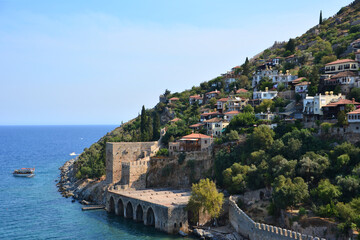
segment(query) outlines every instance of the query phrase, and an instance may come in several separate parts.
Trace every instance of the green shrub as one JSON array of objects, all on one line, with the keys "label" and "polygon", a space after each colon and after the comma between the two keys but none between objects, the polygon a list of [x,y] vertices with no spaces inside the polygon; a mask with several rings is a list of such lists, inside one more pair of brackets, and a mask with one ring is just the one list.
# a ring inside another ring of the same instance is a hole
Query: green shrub
[{"label": "green shrub", "polygon": [[181,165],[184,163],[186,157],[186,153],[180,153],[178,157],[178,164]]}]

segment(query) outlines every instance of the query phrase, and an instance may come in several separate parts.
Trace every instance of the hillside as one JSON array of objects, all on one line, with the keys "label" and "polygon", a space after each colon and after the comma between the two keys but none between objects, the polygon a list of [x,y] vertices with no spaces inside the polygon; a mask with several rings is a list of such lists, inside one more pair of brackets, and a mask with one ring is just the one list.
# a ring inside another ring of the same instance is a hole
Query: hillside
[{"label": "hillside", "polygon": [[[299,83],[309,81],[308,94],[314,96],[322,94],[326,96],[341,93],[343,89],[335,85],[326,85],[325,65],[339,59],[355,59],[357,41],[360,37],[360,0],[356,0],[348,6],[344,7],[335,15],[322,21],[302,35],[286,42],[278,42],[251,59],[219,76],[183,92],[172,93],[167,90],[160,98],[160,102],[152,109],[143,108],[140,115],[109,133],[81,154],[76,163],[77,178],[100,178],[105,172],[105,144],[110,141],[119,142],[153,141],[159,139],[160,129],[166,127],[166,134],[162,139],[163,149],[160,154],[167,155],[167,144],[195,131],[206,134],[206,129],[190,127],[195,124],[203,124],[203,117],[219,109],[219,103],[224,99],[236,99],[244,102],[244,106],[221,131],[214,140],[216,147],[221,150],[215,153],[214,178],[219,186],[232,194],[236,194],[265,187],[273,189],[272,201],[266,213],[277,216],[285,209],[296,209],[300,212],[293,218],[302,219],[307,216],[316,217],[321,216],[338,223],[338,228],[342,234],[347,235],[351,230],[360,229],[360,150],[358,141],[346,142],[343,138],[331,136],[334,128],[345,132],[348,125],[346,114],[354,110],[356,106],[355,101],[360,101],[360,87],[354,87],[344,94],[349,99],[355,98],[331,119],[303,119],[287,118],[286,112],[291,107],[301,109],[305,96],[297,95],[285,99],[285,92],[294,91],[294,85],[274,84],[269,77],[263,76],[259,82],[251,81],[258,71],[275,70],[278,75],[304,77]],[[279,94],[276,98],[259,101],[253,99],[253,92],[270,90]],[[269,113],[275,116],[270,119],[261,119],[258,115]],[[247,139],[239,143],[240,134]],[[330,79],[336,74],[328,74]],[[358,76],[358,70],[352,74]]]}]

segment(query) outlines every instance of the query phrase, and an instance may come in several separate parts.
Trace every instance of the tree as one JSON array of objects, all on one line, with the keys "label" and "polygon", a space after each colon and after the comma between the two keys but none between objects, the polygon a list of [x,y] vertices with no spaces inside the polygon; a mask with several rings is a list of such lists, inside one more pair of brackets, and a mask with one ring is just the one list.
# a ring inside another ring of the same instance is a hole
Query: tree
[{"label": "tree", "polygon": [[296,45],[295,47],[295,40],[291,38],[290,38],[285,47],[285,50],[290,52],[292,54],[294,53]]},{"label": "tree", "polygon": [[318,87],[320,79],[319,71],[317,67],[315,66],[313,66],[309,79],[311,83],[310,85],[309,94],[309,95],[314,96],[315,96],[318,91]]},{"label": "tree", "polygon": [[249,61],[247,56],[245,62],[242,66],[243,71],[242,73],[243,75],[248,76],[250,72],[250,66]]},{"label": "tree", "polygon": [[275,134],[268,126],[264,125],[260,125],[254,129],[254,132],[250,135],[249,139],[253,149],[263,149],[265,150],[270,148],[274,141],[273,136],[274,138]]},{"label": "tree", "polygon": [[218,217],[220,213],[223,203],[224,199],[224,195],[217,191],[215,183],[207,179],[201,179],[199,183],[192,185],[192,189],[190,198],[187,207],[187,209],[191,211],[196,218],[201,210],[203,213],[207,212],[213,218]]},{"label": "tree", "polygon": [[210,106],[211,108],[215,108],[215,107],[217,103],[217,99],[215,98],[211,98],[209,101]]},{"label": "tree", "polygon": [[313,189],[311,192],[312,196],[316,199],[318,199],[324,204],[329,204],[335,202],[337,198],[338,198],[341,196],[341,192],[339,187],[334,185],[330,183],[329,179],[322,179],[319,183],[317,188]]},{"label": "tree", "polygon": [[268,112],[268,110],[270,111],[274,111],[275,105],[273,101],[274,100],[269,99],[265,99],[259,104],[261,105],[256,106],[255,110],[257,113],[264,112]]},{"label": "tree", "polygon": [[339,126],[344,126],[348,125],[347,115],[346,115],[345,111],[339,111],[337,118],[337,122]]},{"label": "tree", "polygon": [[153,125],[152,130],[153,128],[153,135],[152,133],[153,140],[158,140],[160,137],[160,118],[158,113],[156,112],[154,112],[153,117]]},{"label": "tree", "polygon": [[350,92],[349,97],[350,99],[354,98],[355,100],[355,101],[359,102],[360,100],[360,88],[352,88]]},{"label": "tree", "polygon": [[235,130],[230,130],[230,131],[227,135],[226,133],[226,138],[230,141],[236,141],[240,139],[238,132]]},{"label": "tree", "polygon": [[254,108],[249,104],[248,104],[243,108],[243,112],[252,113],[254,112]]},{"label": "tree", "polygon": [[309,197],[308,186],[301,177],[296,177],[292,182],[291,178],[286,178],[281,175],[275,179],[273,185],[273,191],[272,196],[274,204],[281,209],[285,209],[288,207],[292,207],[302,202]]},{"label": "tree", "polygon": [[322,15],[322,9],[320,12],[319,23],[320,26],[323,22]]}]

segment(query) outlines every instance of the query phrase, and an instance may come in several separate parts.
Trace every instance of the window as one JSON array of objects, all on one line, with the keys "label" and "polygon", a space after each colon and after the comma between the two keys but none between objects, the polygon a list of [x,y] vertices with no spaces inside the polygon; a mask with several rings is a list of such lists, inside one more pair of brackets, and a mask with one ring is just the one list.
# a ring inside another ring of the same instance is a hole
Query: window
[{"label": "window", "polygon": [[326,67],[325,70],[326,71],[330,71],[330,67]]},{"label": "window", "polygon": [[349,69],[350,68],[350,64],[345,64],[344,67],[344,69]]},{"label": "window", "polygon": [[342,70],[343,68],[343,66],[341,64],[338,68],[338,70]]},{"label": "window", "polygon": [[351,67],[352,69],[356,69],[356,64],[352,64]]},{"label": "window", "polygon": [[204,143],[207,144],[207,140],[205,140]]},{"label": "window", "polygon": [[331,69],[331,71],[335,71],[335,66],[332,66]]}]

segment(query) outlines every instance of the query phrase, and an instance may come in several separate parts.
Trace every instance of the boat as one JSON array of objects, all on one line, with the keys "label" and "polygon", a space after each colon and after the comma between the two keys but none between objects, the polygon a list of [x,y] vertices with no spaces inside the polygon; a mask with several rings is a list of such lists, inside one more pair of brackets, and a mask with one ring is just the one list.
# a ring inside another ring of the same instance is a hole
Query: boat
[{"label": "boat", "polygon": [[79,155],[74,152],[73,152],[68,155],[73,156]]},{"label": "boat", "polygon": [[14,176],[19,177],[33,177],[35,172],[35,168],[22,168],[20,169],[16,169],[13,173]]}]

